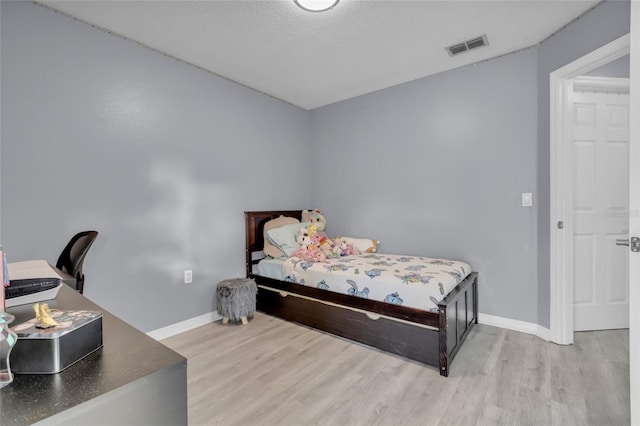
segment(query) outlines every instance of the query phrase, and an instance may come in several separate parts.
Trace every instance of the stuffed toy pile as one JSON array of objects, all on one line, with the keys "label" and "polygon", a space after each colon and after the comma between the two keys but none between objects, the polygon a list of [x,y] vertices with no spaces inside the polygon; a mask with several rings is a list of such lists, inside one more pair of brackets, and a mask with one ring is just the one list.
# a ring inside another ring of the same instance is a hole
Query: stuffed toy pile
[{"label": "stuffed toy pile", "polygon": [[305,260],[316,262],[326,262],[328,258],[335,258],[352,254],[359,254],[360,252],[353,244],[343,239],[338,238],[334,240],[328,239],[324,231],[326,226],[326,220],[318,208],[310,211],[306,210],[302,211],[302,221],[311,223],[306,227],[299,230],[296,240],[302,246],[291,255]]},{"label": "stuffed toy pile", "polygon": [[301,247],[294,251],[291,256],[300,258],[306,261],[317,262],[326,262],[327,258],[321,249],[313,243],[310,232],[309,227],[304,227],[299,229],[296,238],[296,240]]}]

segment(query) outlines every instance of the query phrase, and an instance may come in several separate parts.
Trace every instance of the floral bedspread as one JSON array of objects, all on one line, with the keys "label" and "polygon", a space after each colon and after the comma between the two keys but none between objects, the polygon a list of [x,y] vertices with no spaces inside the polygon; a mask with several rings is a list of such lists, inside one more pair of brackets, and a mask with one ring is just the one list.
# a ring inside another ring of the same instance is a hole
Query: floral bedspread
[{"label": "floral bedspread", "polygon": [[357,254],[329,260],[325,263],[306,261],[293,256],[284,262],[283,271],[287,281],[354,296],[430,311],[437,311],[437,304],[471,272],[471,266],[465,262],[423,257],[373,253]]}]

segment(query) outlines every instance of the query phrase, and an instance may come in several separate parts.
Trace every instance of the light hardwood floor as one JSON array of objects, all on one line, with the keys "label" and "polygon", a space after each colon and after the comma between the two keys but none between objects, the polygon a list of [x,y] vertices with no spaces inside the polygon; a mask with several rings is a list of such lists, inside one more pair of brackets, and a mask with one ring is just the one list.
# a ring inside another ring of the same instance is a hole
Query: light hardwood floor
[{"label": "light hardwood floor", "polygon": [[269,316],[258,313],[248,325],[223,325],[217,322],[166,339],[162,342],[188,358],[188,400],[190,425],[521,425],[626,425],[630,424],[628,330],[576,333],[574,346],[561,346],[546,342],[534,336],[483,325],[476,326],[453,362],[449,378],[442,378],[436,369]]}]

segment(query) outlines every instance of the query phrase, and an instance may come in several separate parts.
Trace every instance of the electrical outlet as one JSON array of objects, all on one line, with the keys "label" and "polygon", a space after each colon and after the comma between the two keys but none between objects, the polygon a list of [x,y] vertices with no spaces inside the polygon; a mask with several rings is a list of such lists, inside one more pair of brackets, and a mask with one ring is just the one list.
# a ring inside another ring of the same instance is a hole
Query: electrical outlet
[{"label": "electrical outlet", "polygon": [[184,273],[184,282],[185,284],[192,283],[192,270],[185,270]]}]

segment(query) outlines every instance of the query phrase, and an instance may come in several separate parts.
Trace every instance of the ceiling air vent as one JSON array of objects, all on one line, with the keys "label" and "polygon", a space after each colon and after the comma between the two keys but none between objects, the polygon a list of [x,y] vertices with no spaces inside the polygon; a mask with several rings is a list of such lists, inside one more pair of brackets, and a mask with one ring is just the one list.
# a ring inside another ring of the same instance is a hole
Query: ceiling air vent
[{"label": "ceiling air vent", "polygon": [[452,56],[474,49],[484,46],[488,45],[486,34],[479,37],[474,38],[467,41],[450,46],[446,48],[446,49],[450,56]]}]

